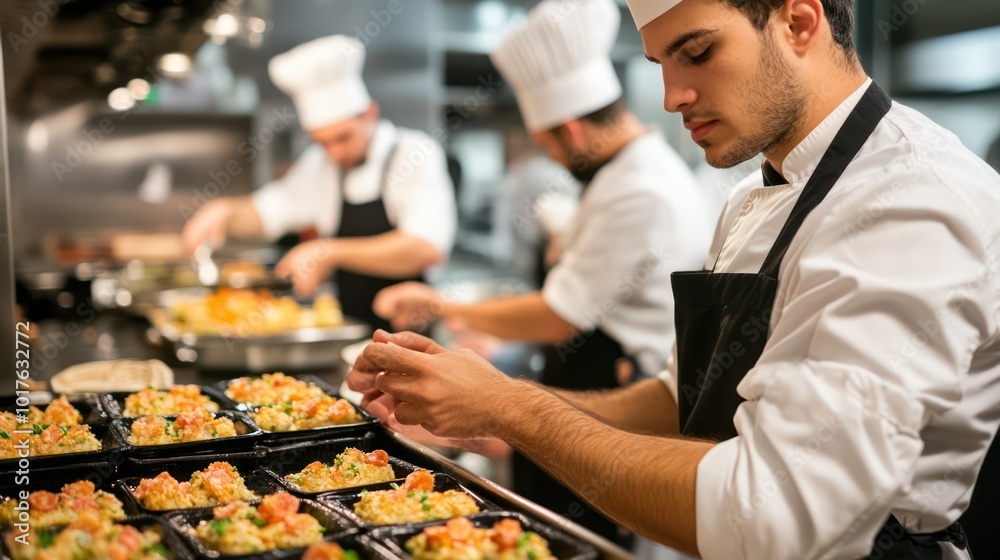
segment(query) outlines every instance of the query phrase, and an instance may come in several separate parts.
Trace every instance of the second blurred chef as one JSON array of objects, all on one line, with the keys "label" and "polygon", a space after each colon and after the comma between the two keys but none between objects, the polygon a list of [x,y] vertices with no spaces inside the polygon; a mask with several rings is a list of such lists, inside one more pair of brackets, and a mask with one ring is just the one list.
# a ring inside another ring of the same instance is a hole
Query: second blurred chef
[{"label": "second blurred chef", "polygon": [[340,35],[313,40],[272,59],[268,70],[274,83],[293,98],[300,123],[315,143],[302,154],[288,174],[248,197],[216,199],[205,205],[184,228],[185,245],[192,251],[201,244],[222,245],[227,235],[274,238],[314,226],[323,237],[296,246],[277,266],[276,274],[291,277],[299,295],[312,295],[327,275],[334,273],[345,314],[383,328],[389,325],[371,312],[373,297],[381,289],[401,281],[422,279],[427,268],[445,260],[450,252],[456,228],[454,192],[442,147],[424,132],[400,128],[379,117],[378,105],[371,99],[361,77],[365,56],[364,46],[356,39]]}]

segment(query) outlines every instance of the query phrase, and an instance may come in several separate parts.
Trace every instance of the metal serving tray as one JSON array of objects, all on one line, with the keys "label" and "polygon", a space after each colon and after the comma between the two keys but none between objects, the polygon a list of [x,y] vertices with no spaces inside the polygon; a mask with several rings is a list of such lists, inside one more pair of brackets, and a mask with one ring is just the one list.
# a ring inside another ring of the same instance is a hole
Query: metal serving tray
[{"label": "metal serving tray", "polygon": [[[179,360],[193,363],[199,368],[207,370],[242,371],[260,373],[276,371],[296,371],[337,366],[340,360],[340,351],[349,344],[370,336],[372,329],[367,324],[346,316],[342,325],[333,327],[308,327],[278,333],[241,336],[201,334],[182,331],[164,319],[165,309],[157,308],[147,313],[157,336],[171,343]],[[198,291],[187,290],[187,294],[198,295]],[[179,297],[183,290],[178,290],[173,296]]]}]

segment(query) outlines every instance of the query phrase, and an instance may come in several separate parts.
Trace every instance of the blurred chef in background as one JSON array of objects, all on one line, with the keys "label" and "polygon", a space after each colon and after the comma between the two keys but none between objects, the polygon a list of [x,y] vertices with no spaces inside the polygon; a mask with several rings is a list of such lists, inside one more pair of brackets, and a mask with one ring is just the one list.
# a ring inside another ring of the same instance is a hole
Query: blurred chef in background
[{"label": "blurred chef in background", "polygon": [[[374,309],[398,328],[421,326],[436,318],[464,322],[468,327],[506,339],[548,343],[541,382],[554,387],[581,389],[615,388],[631,380],[616,375],[623,359],[631,359],[639,375],[652,375],[666,367],[673,330],[673,302],[669,279],[672,270],[702,266],[709,242],[711,223],[691,171],[659,134],[650,132],[622,105],[622,89],[608,54],[619,31],[620,9],[610,0],[540,2],[521,26],[511,31],[492,55],[493,63],[514,89],[523,119],[534,141],[546,150],[549,157],[565,166],[584,186],[579,207],[566,235],[561,259],[548,274],[541,292],[471,304],[447,303],[428,285],[409,283],[387,289],[377,296]],[[618,539],[618,527],[522,456],[515,456],[514,491],[607,537]]]},{"label": "blurred chef in background", "polygon": [[327,276],[333,273],[344,313],[382,329],[390,326],[372,312],[372,301],[380,289],[407,280],[422,280],[426,270],[445,261],[452,248],[456,225],[454,191],[440,144],[423,132],[398,127],[379,117],[379,107],[370,97],[361,76],[365,58],[365,46],[355,38],[337,35],[310,41],[272,59],[268,67],[271,78],[280,89],[292,97],[302,126],[316,143],[307,149],[285,176],[248,197],[215,199],[204,206],[184,227],[183,238],[190,252],[202,244],[219,247],[228,235],[275,238],[314,226],[323,238],[299,244],[277,265],[276,275],[292,278],[299,296],[311,296]]}]

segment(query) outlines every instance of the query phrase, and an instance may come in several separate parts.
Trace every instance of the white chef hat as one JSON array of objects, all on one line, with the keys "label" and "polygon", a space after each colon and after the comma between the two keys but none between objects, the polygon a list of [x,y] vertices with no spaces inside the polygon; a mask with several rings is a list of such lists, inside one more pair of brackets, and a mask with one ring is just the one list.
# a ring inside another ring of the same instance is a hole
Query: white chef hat
[{"label": "white chef hat", "polygon": [[641,29],[646,25],[679,4],[683,0],[626,0],[634,20],[637,28]]},{"label": "white chef hat", "polygon": [[362,79],[361,75],[365,59],[365,47],[358,39],[342,35],[334,35],[307,42],[272,58],[269,64],[269,73],[273,82],[293,99],[301,126],[307,130],[319,129],[361,114],[370,106],[371,99]]},{"label": "white chef hat", "polygon": [[532,132],[544,131],[609,105],[622,96],[622,89],[609,56],[619,29],[620,13],[613,0],[545,0],[532,9],[526,21],[511,30],[491,56],[492,62],[514,89],[526,127]]}]

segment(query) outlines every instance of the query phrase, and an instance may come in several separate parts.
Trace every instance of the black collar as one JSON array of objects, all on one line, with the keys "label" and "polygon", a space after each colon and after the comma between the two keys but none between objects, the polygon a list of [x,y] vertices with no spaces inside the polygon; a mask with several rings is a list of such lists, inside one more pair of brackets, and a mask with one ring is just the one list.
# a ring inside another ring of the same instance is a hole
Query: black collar
[{"label": "black collar", "polygon": [[778,172],[777,172],[769,162],[765,160],[761,166],[764,182],[764,186],[776,186],[788,184],[788,181]]}]

